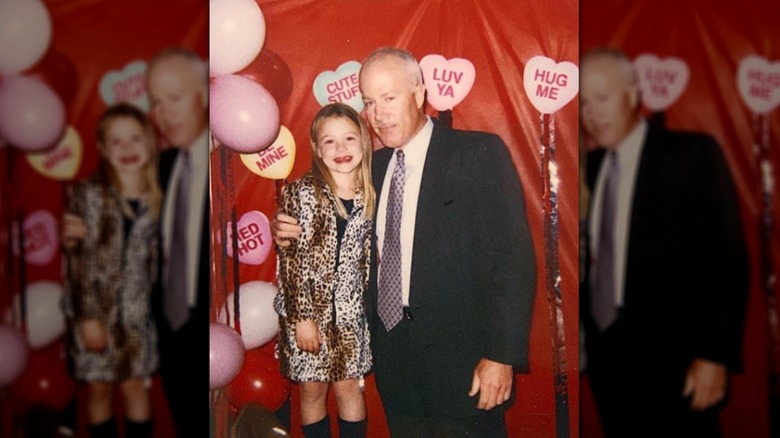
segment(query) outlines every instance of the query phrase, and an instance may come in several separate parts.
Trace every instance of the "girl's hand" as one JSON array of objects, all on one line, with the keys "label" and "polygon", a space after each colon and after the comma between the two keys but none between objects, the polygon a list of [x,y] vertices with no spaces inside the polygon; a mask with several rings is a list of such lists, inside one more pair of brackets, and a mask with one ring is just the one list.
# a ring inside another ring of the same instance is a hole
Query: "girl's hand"
[{"label": "girl's hand", "polygon": [[296,322],[296,341],[298,349],[313,353],[319,352],[321,340],[318,328],[315,322],[311,320],[307,320],[303,321]]},{"label": "girl's hand", "polygon": [[82,329],[85,346],[88,350],[99,352],[105,351],[108,343],[106,329],[100,320],[92,319],[94,320],[87,320],[82,323]]}]

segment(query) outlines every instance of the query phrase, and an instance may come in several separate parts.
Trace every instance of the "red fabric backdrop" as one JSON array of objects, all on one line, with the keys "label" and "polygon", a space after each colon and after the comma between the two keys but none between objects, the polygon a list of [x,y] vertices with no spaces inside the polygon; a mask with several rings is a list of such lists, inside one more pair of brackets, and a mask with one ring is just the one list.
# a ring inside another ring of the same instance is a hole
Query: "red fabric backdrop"
[{"label": "red fabric backdrop", "polygon": [[[676,1],[640,1],[636,2],[581,0],[580,44],[583,52],[597,45],[607,45],[622,49],[632,59],[642,53],[652,53],[660,58],[677,57],[685,61],[690,71],[689,83],[682,96],[666,110],[666,122],[669,127],[708,132],[717,138],[727,158],[741,198],[741,212],[753,270],[744,343],[745,371],[731,380],[731,399],[721,417],[725,437],[769,437],[769,331],[766,294],[760,275],[761,209],[759,178],[752,139],[758,128],[754,127],[753,114],[743,101],[736,84],[737,70],[743,58],[749,55],[761,56],[771,63],[780,60],[780,29],[777,25],[777,18],[780,14],[780,4],[773,0],[753,0],[748,2]],[[774,165],[775,181],[780,167],[780,111],[776,108],[766,116],[770,160]],[[601,437],[585,376],[581,395],[582,437]],[[770,244],[774,273],[780,270],[780,239],[773,237]],[[772,203],[773,226],[771,235],[778,236],[779,197],[775,187]],[[774,294],[780,289],[775,285]]]},{"label": "red fabric backdrop", "polygon": [[[13,296],[20,288],[19,258],[9,256],[7,238],[12,219],[21,214],[25,217],[36,210],[47,210],[58,221],[62,211],[62,192],[68,181],[81,179],[94,170],[97,162],[97,152],[94,141],[95,124],[107,104],[100,92],[101,80],[112,71],[125,73],[115,84],[114,93],[121,94],[119,82],[126,80],[124,90],[131,94],[143,88],[143,82],[133,82],[126,66],[133,61],[147,61],[162,47],[176,45],[194,49],[205,58],[207,54],[208,10],[202,1],[178,0],[174,2],[74,0],[44,0],[52,22],[52,41],[48,54],[55,53],[60,63],[51,64],[48,71],[55,74],[54,79],[63,83],[62,74],[75,71],[73,97],[66,109],[67,123],[77,131],[84,148],[80,165],[74,164],[76,172],[64,181],[47,177],[33,169],[24,153],[11,147],[0,148],[1,187],[0,206],[0,233],[3,237],[0,248],[0,310],[5,311]],[[28,264],[24,274],[27,284],[45,280],[62,283],[58,239],[58,235],[48,235],[50,244],[56,248],[54,256],[43,265]],[[172,436],[173,432],[164,395],[158,379],[155,375],[153,389],[156,436]],[[3,409],[2,436],[10,436],[15,413],[21,410],[12,397],[6,398],[0,390],[0,401]],[[84,418],[81,409],[79,418],[83,427]],[[79,388],[79,395],[85,395],[83,388]],[[136,73],[135,79],[143,77]]]},{"label": "red fabric backdrop", "polygon": [[[516,379],[517,400],[507,416],[511,436],[556,437],[556,424],[551,321],[547,300],[542,196],[543,188],[540,155],[540,115],[530,102],[523,88],[523,69],[528,60],[539,54],[560,62],[578,63],[578,5],[576,1],[522,3],[506,0],[486,2],[472,0],[380,3],[353,0],[337,2],[259,0],[267,28],[265,44],[261,53],[274,65],[277,78],[263,84],[278,97],[282,125],[290,129],[297,145],[296,159],[288,180],[299,178],[312,164],[308,135],[310,121],[320,105],[313,94],[313,83],[320,72],[333,71],[348,61],[360,61],[373,50],[382,46],[398,46],[409,50],[419,59],[429,54],[439,54],[447,58],[466,58],[476,66],[476,80],[470,94],[452,110],[453,127],[496,132],[507,143],[525,189],[527,206],[538,264],[537,296],[531,339],[531,372]],[[578,436],[578,396],[577,241],[578,237],[577,206],[578,105],[576,99],[555,113],[559,191],[559,239],[564,331],[566,341],[565,372],[568,377],[568,404],[561,416],[569,419],[571,436]],[[214,198],[211,226],[215,235],[224,227],[233,206],[239,219],[247,211],[258,210],[270,218],[275,210],[275,181],[250,173],[236,152],[229,151],[223,164],[219,153],[212,154],[212,188],[219,180],[222,166],[229,170],[225,181],[229,190]],[[235,286],[233,260],[228,257],[224,274],[219,266],[224,257],[216,247],[213,254],[218,275],[213,276],[213,305],[215,312]],[[239,284],[254,280],[275,282],[276,259],[273,253],[260,265],[240,264],[236,277]],[[366,393],[371,436],[389,436],[372,379],[368,377]],[[293,385],[292,396],[293,436],[300,436],[297,390]],[[291,78],[291,88],[286,96],[284,81]],[[436,117],[437,112],[429,107],[429,113]],[[331,413],[335,406],[331,395]]]}]

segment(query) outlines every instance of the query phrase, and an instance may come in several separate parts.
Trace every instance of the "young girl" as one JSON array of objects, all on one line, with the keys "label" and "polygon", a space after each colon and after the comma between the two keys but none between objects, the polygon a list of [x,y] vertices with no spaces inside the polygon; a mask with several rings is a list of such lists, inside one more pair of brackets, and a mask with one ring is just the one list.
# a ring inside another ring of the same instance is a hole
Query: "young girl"
[{"label": "young girl", "polygon": [[66,267],[66,312],[69,322],[71,344],[69,350],[76,379],[88,384],[87,410],[91,437],[117,437],[113,409],[113,396],[117,383],[124,398],[126,437],[152,437],[150,397],[144,382],[158,366],[156,331],[151,315],[150,299],[158,262],[158,222],[162,195],[157,180],[157,150],[151,125],[145,114],[132,105],[121,103],[108,108],[102,115],[97,128],[99,163],[96,172],[84,181],[73,186],[69,198],[68,210],[84,218],[89,233],[80,245],[69,251]]},{"label": "young girl", "polygon": [[359,379],[369,371],[372,364],[364,303],[368,278],[370,237],[376,197],[370,180],[372,147],[367,127],[355,110],[345,104],[335,103],[324,107],[315,115],[310,132],[313,161],[312,169],[300,179],[286,187],[282,194],[281,210],[299,219],[304,231],[296,242],[279,252],[279,292],[274,305],[280,316],[280,335],[281,371],[292,380],[300,382],[301,412],[304,433],[308,437],[330,437],[330,423],[325,403],[330,384],[334,388],[339,412],[339,433],[341,437],[364,437],[366,432],[365,406]]}]

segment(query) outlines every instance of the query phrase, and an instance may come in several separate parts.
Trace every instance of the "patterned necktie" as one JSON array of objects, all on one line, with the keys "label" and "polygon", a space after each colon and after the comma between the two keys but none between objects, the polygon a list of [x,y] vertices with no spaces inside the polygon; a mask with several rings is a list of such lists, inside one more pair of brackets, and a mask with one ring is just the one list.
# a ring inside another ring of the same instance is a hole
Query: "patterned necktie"
[{"label": "patterned necktie", "polygon": [[401,321],[403,312],[401,264],[401,249],[400,234],[403,200],[403,189],[405,178],[404,156],[403,151],[399,150],[396,153],[396,162],[388,195],[385,230],[378,287],[378,313],[388,332]]},{"label": "patterned necktie", "polygon": [[180,152],[181,157],[180,161],[179,172],[175,193],[173,219],[171,231],[172,235],[168,261],[168,275],[167,288],[163,291],[164,311],[170,326],[175,331],[183,326],[189,315],[187,266],[187,217],[189,213],[189,200],[192,181],[191,159],[189,151]]},{"label": "patterned necktie", "polygon": [[602,199],[601,219],[594,276],[594,288],[591,294],[591,311],[599,329],[603,331],[613,323],[617,314],[617,307],[615,295],[615,244],[614,240],[616,207],[619,179],[619,166],[617,153],[613,151],[608,154],[607,170]]}]

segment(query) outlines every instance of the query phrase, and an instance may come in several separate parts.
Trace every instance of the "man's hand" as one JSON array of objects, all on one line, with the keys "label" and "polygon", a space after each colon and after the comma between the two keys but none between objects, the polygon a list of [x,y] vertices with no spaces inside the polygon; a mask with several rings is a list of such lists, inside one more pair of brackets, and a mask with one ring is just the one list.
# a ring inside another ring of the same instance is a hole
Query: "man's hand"
[{"label": "man's hand", "polygon": [[302,232],[302,227],[298,225],[298,220],[279,211],[276,211],[273,219],[270,224],[273,239],[276,244],[281,247],[287,247],[292,243],[290,239],[298,239]]},{"label": "man's hand", "polygon": [[106,331],[104,325],[100,320],[93,319],[91,320],[87,320],[82,323],[82,330],[85,347],[89,350],[97,352],[102,352],[106,349],[108,341]]},{"label": "man's hand", "polygon": [[472,397],[479,392],[478,409],[489,410],[503,403],[509,399],[511,395],[513,383],[513,371],[511,365],[505,364],[482,358],[474,370],[471,390],[468,395]]},{"label": "man's hand", "polygon": [[60,228],[61,244],[67,249],[73,249],[87,237],[87,227],[82,217],[74,215],[75,214],[65,212],[62,217]]},{"label": "man's hand", "polygon": [[298,348],[304,351],[315,353],[319,352],[321,340],[318,328],[315,322],[311,320],[307,320],[303,321],[296,322],[296,341]]},{"label": "man's hand", "polygon": [[691,396],[691,409],[698,411],[705,410],[722,401],[725,395],[727,383],[727,370],[725,365],[704,359],[695,359],[689,367],[687,372],[684,390],[681,396],[686,397]]}]

